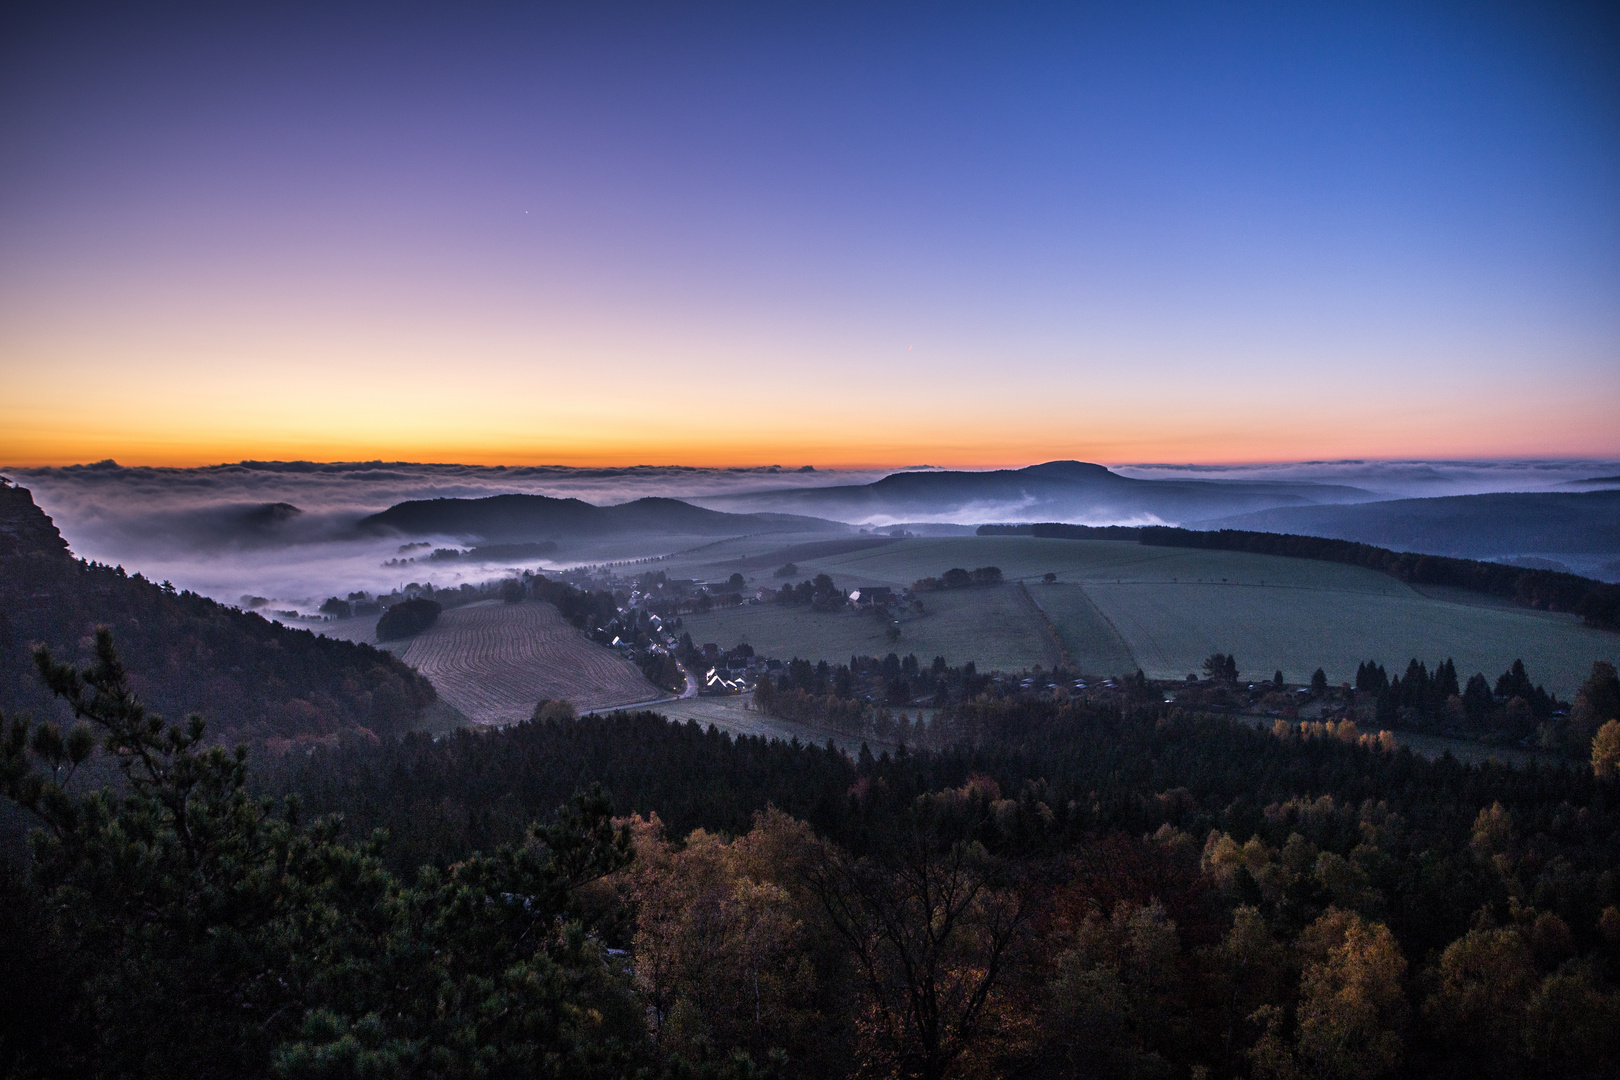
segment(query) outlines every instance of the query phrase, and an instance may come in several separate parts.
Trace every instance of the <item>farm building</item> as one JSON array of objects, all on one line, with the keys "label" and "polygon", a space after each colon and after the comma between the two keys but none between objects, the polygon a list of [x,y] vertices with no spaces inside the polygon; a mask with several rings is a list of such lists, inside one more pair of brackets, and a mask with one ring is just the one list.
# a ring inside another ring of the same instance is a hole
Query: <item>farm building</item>
[{"label": "farm building", "polygon": [[851,592],[850,602],[856,606],[861,607],[882,606],[893,602],[894,598],[893,589],[887,586],[868,586]]}]

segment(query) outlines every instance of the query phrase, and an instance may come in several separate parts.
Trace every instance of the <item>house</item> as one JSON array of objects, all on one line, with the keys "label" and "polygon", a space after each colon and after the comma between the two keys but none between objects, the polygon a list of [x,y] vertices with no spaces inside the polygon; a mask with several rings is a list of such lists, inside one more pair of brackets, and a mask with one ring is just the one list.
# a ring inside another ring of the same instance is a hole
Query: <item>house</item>
[{"label": "house", "polygon": [[741,680],[730,680],[720,675],[716,668],[710,668],[705,674],[704,679],[699,688],[699,693],[703,696],[726,695],[741,692],[745,687]]},{"label": "house", "polygon": [[894,601],[893,588],[884,586],[866,586],[851,593],[849,598],[851,603],[858,607],[881,606],[886,606]]}]

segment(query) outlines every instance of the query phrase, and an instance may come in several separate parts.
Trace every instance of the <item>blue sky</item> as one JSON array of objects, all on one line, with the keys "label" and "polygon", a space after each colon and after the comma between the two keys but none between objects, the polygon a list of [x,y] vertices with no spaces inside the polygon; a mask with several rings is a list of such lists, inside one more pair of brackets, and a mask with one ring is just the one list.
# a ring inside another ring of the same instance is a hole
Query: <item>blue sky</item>
[{"label": "blue sky", "polygon": [[[0,461],[40,463],[102,458],[179,464],[260,456],[392,456],[461,460],[1007,464],[1054,457],[1229,461],[1334,456],[1620,454],[1620,17],[1597,6],[1438,4],[339,6],[250,13],[148,8],[113,15],[53,6],[10,16],[0,93],[0,369],[21,392],[0,408]],[[881,417],[850,415],[850,400],[897,403]],[[735,404],[716,424],[717,379]]]}]

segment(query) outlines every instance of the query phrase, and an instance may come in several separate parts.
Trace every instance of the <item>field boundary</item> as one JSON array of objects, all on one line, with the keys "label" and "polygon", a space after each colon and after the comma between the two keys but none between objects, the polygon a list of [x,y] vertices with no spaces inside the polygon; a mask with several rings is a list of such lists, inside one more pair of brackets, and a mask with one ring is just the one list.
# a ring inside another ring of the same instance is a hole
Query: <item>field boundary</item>
[{"label": "field boundary", "polygon": [[1022,580],[1016,582],[1017,591],[1033,610],[1044,634],[1055,649],[1060,665],[1069,670],[1075,670],[1078,666],[1064,641],[1048,615],[1031,593]]},{"label": "field boundary", "polygon": [[1132,666],[1138,670],[1143,669],[1128,638],[1120,632],[1117,626],[1107,614],[1092,598],[1086,590],[1083,583],[1076,582],[1075,585],[1085,602],[1108,627],[1123,648]]}]

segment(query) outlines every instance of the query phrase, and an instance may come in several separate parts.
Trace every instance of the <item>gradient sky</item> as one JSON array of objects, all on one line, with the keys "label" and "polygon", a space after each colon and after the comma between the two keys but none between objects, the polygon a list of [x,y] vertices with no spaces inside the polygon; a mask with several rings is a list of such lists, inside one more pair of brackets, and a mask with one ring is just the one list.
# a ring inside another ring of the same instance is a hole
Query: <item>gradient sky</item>
[{"label": "gradient sky", "polygon": [[1054,458],[1217,462],[1388,456],[1620,455],[1620,19],[1609,9],[1538,4],[752,4],[323,5],[258,11],[12,4],[0,28],[0,462],[16,465],[96,460],[178,465],[245,458],[386,458],[491,462],[997,466]]}]

